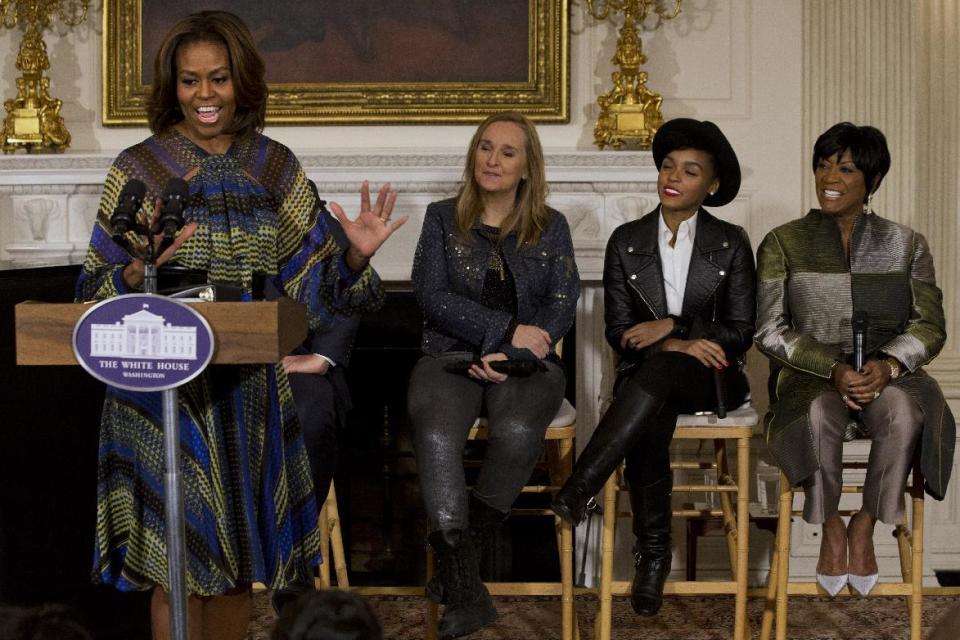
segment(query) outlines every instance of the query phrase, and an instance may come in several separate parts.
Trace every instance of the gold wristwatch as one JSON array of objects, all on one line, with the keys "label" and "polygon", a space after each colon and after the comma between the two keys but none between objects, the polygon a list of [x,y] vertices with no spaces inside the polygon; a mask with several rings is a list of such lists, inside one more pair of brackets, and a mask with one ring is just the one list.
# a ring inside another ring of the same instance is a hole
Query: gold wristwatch
[{"label": "gold wristwatch", "polygon": [[888,357],[883,360],[887,363],[890,368],[890,379],[897,379],[900,375],[900,363],[896,358],[892,357]]}]

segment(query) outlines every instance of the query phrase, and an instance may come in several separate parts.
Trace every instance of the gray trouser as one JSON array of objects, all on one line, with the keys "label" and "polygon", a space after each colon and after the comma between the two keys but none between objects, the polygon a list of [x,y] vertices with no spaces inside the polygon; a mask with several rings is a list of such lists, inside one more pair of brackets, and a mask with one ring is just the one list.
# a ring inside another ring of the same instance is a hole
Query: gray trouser
[{"label": "gray trouser", "polygon": [[[903,519],[905,485],[922,427],[922,414],[918,405],[904,390],[888,385],[878,398],[863,407],[862,420],[872,440],[863,492],[863,510],[885,523],[898,525]],[[822,392],[811,404],[809,415],[815,445],[819,458],[820,468],[803,482],[806,494],[803,519],[818,525],[837,513],[841,494],[843,441],[846,426],[850,419],[847,409],[836,390]]]},{"label": "gray trouser", "polygon": [[413,427],[418,476],[431,531],[443,529],[464,529],[468,524],[468,499],[463,464],[463,452],[471,426],[484,408],[489,426],[489,437],[485,455],[474,490],[475,497],[502,513],[508,512],[530,475],[542,450],[545,431],[554,418],[563,398],[565,378],[562,368],[551,362],[546,362],[547,370],[524,377],[511,377],[501,384],[483,383],[464,375],[445,371],[442,366],[447,362],[469,358],[471,354],[459,353],[437,357],[425,356],[418,361],[411,375],[408,397],[408,411]]}]

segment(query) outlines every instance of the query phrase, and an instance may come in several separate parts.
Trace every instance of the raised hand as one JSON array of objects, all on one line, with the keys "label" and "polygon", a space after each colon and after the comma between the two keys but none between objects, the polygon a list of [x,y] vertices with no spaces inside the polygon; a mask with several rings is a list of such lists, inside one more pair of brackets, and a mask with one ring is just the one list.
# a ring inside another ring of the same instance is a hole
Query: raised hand
[{"label": "raised hand", "polygon": [[362,270],[387,238],[408,220],[409,216],[405,216],[398,220],[391,222],[391,216],[398,192],[390,191],[389,183],[384,184],[379,191],[376,204],[371,208],[370,200],[369,183],[365,180],[361,187],[361,210],[357,218],[351,221],[340,205],[334,202],[329,203],[331,210],[340,223],[350,244],[346,254],[349,267],[356,271]]}]

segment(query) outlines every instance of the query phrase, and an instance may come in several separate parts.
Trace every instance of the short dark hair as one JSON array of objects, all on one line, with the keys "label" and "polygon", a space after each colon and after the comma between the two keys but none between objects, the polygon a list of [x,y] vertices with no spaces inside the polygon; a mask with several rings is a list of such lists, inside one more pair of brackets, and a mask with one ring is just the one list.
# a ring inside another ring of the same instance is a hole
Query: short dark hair
[{"label": "short dark hair", "polygon": [[891,165],[891,157],[884,134],[878,129],[869,125],[858,126],[848,122],[841,122],[832,126],[819,136],[814,147],[812,165],[814,173],[820,161],[842,155],[846,150],[850,151],[853,162],[864,175],[866,190],[865,200],[877,190]]},{"label": "short dark hair", "polygon": [[256,49],[252,35],[243,21],[233,13],[222,11],[203,11],[189,15],[179,21],[165,37],[155,57],[153,87],[148,106],[150,128],[153,133],[161,133],[184,119],[177,97],[177,81],[176,54],[181,46],[202,42],[220,44],[226,47],[236,101],[236,110],[233,123],[224,131],[240,138],[262,131],[264,126],[268,91],[265,79],[265,64]]},{"label": "short dark hair", "polygon": [[345,591],[332,590],[323,592],[309,591],[300,596],[295,602],[283,608],[271,635],[271,640],[383,640],[382,628],[366,602],[357,595]]}]

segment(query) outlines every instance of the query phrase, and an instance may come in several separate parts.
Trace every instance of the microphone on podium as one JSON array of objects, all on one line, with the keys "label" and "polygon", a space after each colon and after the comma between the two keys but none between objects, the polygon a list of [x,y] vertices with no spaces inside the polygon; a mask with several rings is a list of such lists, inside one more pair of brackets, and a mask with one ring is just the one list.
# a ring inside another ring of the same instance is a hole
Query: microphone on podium
[{"label": "microphone on podium", "polygon": [[177,231],[184,226],[183,211],[184,206],[189,196],[189,187],[183,179],[176,177],[169,180],[161,197],[161,206],[157,223],[154,233],[162,233],[165,239],[173,239]]},{"label": "microphone on podium", "polygon": [[130,179],[123,187],[119,196],[117,204],[110,218],[110,222],[114,239],[119,239],[131,230],[136,230],[137,224],[137,214],[141,207],[146,193],[146,185],[138,179]]}]

